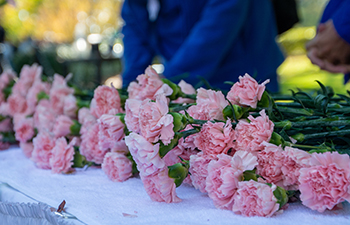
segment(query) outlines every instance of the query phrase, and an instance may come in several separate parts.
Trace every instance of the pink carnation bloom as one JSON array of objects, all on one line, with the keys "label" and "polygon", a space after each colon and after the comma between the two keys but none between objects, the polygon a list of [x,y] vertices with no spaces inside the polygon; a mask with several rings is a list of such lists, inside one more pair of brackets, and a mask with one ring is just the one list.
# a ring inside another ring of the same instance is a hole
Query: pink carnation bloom
[{"label": "pink carnation bloom", "polygon": [[[14,72],[11,70],[7,70],[3,72],[0,76],[0,91],[2,94],[3,89],[7,87],[10,82],[14,80],[16,76]],[[1,104],[1,100],[0,102]]]},{"label": "pink carnation bloom", "polygon": [[52,84],[52,87],[49,94],[50,98],[51,106],[56,115],[62,115],[64,111],[64,110],[65,102],[64,104],[65,98],[69,95],[70,95],[74,94],[74,89],[69,87],[66,80],[65,80],[63,76],[56,74],[54,76],[54,80]]},{"label": "pink carnation bloom", "polygon": [[241,106],[249,106],[252,108],[256,108],[257,106],[258,101],[260,101],[262,96],[265,89],[265,85],[270,81],[268,80],[259,85],[256,80],[247,74],[246,73],[243,77],[239,75],[239,82],[236,82],[228,93],[227,95],[227,99],[233,104]]},{"label": "pink carnation bloom", "polygon": [[228,104],[228,103],[225,98],[221,91],[219,91],[207,90],[203,88],[199,88],[197,91],[197,99],[196,101],[197,105],[193,105],[188,109],[188,113],[195,119],[211,120],[215,119],[220,120],[224,120],[222,111]]},{"label": "pink carnation bloom", "polygon": [[91,102],[90,108],[92,115],[93,115],[97,118],[101,117],[104,114],[109,114],[110,110],[114,109],[117,110],[112,113],[115,114],[118,112],[123,112],[123,110],[121,107],[120,97],[118,91],[114,88],[103,85],[98,87],[97,87],[94,92],[94,97]]},{"label": "pink carnation bloom", "polygon": [[203,125],[201,131],[197,134],[195,138],[194,143],[198,149],[202,150],[206,154],[210,154],[217,155],[223,153],[227,154],[229,150],[233,148],[234,144],[233,142],[235,137],[235,131],[232,127],[231,121],[227,119],[226,123],[220,122],[213,122],[209,121]]},{"label": "pink carnation bloom", "polygon": [[20,141],[19,146],[22,150],[25,156],[29,158],[31,158],[34,147],[33,143],[31,142],[21,142]]},{"label": "pink carnation bloom", "polygon": [[156,71],[150,66],[149,65],[145,71],[145,74],[141,74],[136,78],[137,82],[131,82],[127,90],[129,95],[130,100],[131,99],[136,99],[141,100],[150,99],[155,100],[155,95],[158,90],[162,87],[163,83]]},{"label": "pink carnation bloom", "polygon": [[125,143],[125,140],[123,139],[119,141],[114,143],[111,149],[111,152],[115,152],[125,154],[129,153],[129,150]]},{"label": "pink carnation bloom", "polygon": [[299,189],[301,193],[300,198],[303,204],[311,209],[323,212],[327,209],[331,210],[338,204],[346,200],[346,201],[350,202],[350,160],[349,155],[343,154],[326,152],[322,154],[313,153],[310,159],[310,167],[300,169],[299,183],[300,181]]},{"label": "pink carnation bloom", "polygon": [[153,102],[147,99],[142,102],[139,111],[139,115],[140,131],[141,135],[151,142],[154,143],[160,140],[166,145],[170,143],[174,136],[173,126],[174,127],[173,121],[173,117],[169,114],[168,115],[169,110],[166,98],[163,94],[156,97],[156,102]]},{"label": "pink carnation bloom", "polygon": [[1,121],[0,122],[0,132],[6,132],[11,131],[13,130],[13,126],[11,120],[11,118],[7,118]]},{"label": "pink carnation bloom", "polygon": [[142,101],[140,100],[134,99],[130,99],[130,98],[126,100],[125,105],[125,123],[129,131],[140,133],[139,115],[139,111]]},{"label": "pink carnation bloom", "polygon": [[20,94],[15,92],[14,92],[8,97],[7,101],[8,107],[8,114],[13,117],[15,114],[20,113],[24,113],[26,112],[28,108],[26,100],[27,99]]},{"label": "pink carnation bloom", "polygon": [[249,122],[245,120],[240,120],[235,129],[236,131],[236,150],[244,150],[254,152],[259,151],[264,149],[263,141],[269,142],[274,129],[274,125],[272,121],[270,121],[264,110],[262,110],[259,117],[255,118],[251,115],[247,118],[251,121]]},{"label": "pink carnation bloom", "polygon": [[49,161],[50,162],[51,170],[52,173],[68,173],[71,168],[73,164],[74,155],[75,151],[74,150],[75,138],[68,144],[65,138],[64,137],[60,137],[55,141],[55,145],[53,149],[52,150],[52,155]]},{"label": "pink carnation bloom", "polygon": [[300,174],[300,169],[303,168],[309,167],[311,155],[309,153],[299,149],[289,147],[285,147],[284,151],[282,152],[284,156],[281,169],[283,176],[283,187],[287,190],[298,190],[299,188],[299,181],[298,181]]},{"label": "pink carnation bloom", "polygon": [[265,148],[257,154],[258,158],[257,174],[261,175],[268,183],[273,183],[279,186],[282,186],[283,181],[283,177],[282,170],[281,170],[284,159],[283,150],[281,146],[276,146],[276,145],[264,142]]},{"label": "pink carnation bloom", "polygon": [[39,132],[44,131],[52,131],[56,117],[55,113],[52,110],[49,100],[44,99],[42,100],[41,100],[37,106],[33,117],[34,119],[34,125],[38,130]]},{"label": "pink carnation bloom", "polygon": [[76,118],[77,114],[78,107],[77,106],[77,101],[76,97],[72,94],[68,95],[67,95],[64,100],[64,106],[63,111],[64,115],[69,116],[71,118]]},{"label": "pink carnation bloom", "polygon": [[53,127],[53,131],[52,131],[56,139],[57,138],[66,136],[71,133],[70,127],[74,124],[73,120],[69,117],[65,115],[59,115],[56,119]]},{"label": "pink carnation bloom", "polygon": [[108,177],[110,179],[115,182],[122,182],[126,180],[132,176],[132,163],[124,154],[115,152],[110,152],[105,155],[102,165],[102,169]]},{"label": "pink carnation bloom", "polygon": [[17,140],[21,142],[26,142],[32,139],[35,133],[34,128],[34,121],[32,117],[24,117],[24,118],[15,123],[14,129],[15,133],[16,140]]},{"label": "pink carnation bloom", "polygon": [[124,137],[125,136],[124,131],[125,126],[121,121],[119,116],[104,114],[97,120],[97,121],[99,125],[99,133],[98,131],[99,139],[99,148],[105,150],[113,148],[114,144],[117,142],[121,141]]},{"label": "pink carnation bloom", "polygon": [[[190,95],[191,94],[196,94],[196,91],[192,85],[185,82],[186,81],[181,80],[178,85],[183,93],[186,94]],[[177,103],[193,103],[196,101],[192,99],[179,97],[179,98],[172,102]]]},{"label": "pink carnation bloom", "polygon": [[176,194],[176,186],[174,182],[174,179],[168,177],[168,171],[167,167],[164,167],[160,170],[153,174],[148,176],[143,176],[145,175],[141,174],[141,179],[144,185],[144,187],[147,193],[150,197],[152,201],[171,203],[176,203],[181,201],[181,200]]},{"label": "pink carnation bloom", "polygon": [[51,169],[50,163],[50,159],[52,155],[52,149],[54,148],[55,144],[55,140],[53,136],[51,136],[48,132],[42,131],[44,132],[39,132],[37,136],[33,139],[33,144],[34,146],[32,154],[31,159],[37,166],[38,167],[42,169]]},{"label": "pink carnation bloom", "polygon": [[88,128],[86,132],[81,135],[82,141],[81,140],[80,150],[81,154],[85,156],[88,161],[91,161],[100,164],[103,162],[103,159],[108,150],[106,150],[100,149],[98,144],[99,138],[98,139],[99,126],[97,122]]},{"label": "pink carnation bloom", "polygon": [[28,91],[35,81],[40,79],[42,72],[42,67],[37,65],[38,64],[33,64],[32,66],[24,65],[21,70],[19,79],[18,80],[14,86],[13,85],[12,93],[17,93],[23,96],[26,96]]},{"label": "pink carnation bloom", "polygon": [[78,112],[78,120],[81,125],[82,125],[80,130],[80,134],[84,134],[89,128],[97,122],[97,121],[96,117],[92,115],[90,109],[83,107]]},{"label": "pink carnation bloom", "polygon": [[203,193],[207,193],[206,189],[205,191],[206,185],[206,179],[208,175],[208,166],[210,162],[214,159],[216,159],[216,155],[207,155],[202,153],[204,152],[200,152],[199,154],[193,155],[190,156],[190,166],[189,171],[191,175],[191,178],[193,186],[201,192]]},{"label": "pink carnation bloom", "polygon": [[34,82],[32,86],[29,90],[26,96],[27,105],[29,109],[28,109],[31,113],[35,111],[35,108],[38,102],[38,98],[37,95],[41,92],[45,92],[43,93],[49,94],[50,90],[50,84],[45,82],[40,81],[42,80],[38,80]]},{"label": "pink carnation bloom", "polygon": [[154,145],[146,140],[144,137],[135,133],[131,133],[125,137],[125,142],[128,147],[131,154],[133,158],[137,165],[138,169],[143,176],[147,176],[152,175],[156,173],[161,169],[165,167],[165,162],[160,158],[159,151],[159,143]]},{"label": "pink carnation bloom", "polygon": [[279,205],[276,198],[272,192],[276,189],[276,185],[272,184],[272,188],[268,185],[263,183],[259,183],[253,180],[248,181],[243,181],[238,183],[238,189],[234,197],[234,203],[232,209],[234,213],[246,216],[255,216],[270,217],[279,210]]}]

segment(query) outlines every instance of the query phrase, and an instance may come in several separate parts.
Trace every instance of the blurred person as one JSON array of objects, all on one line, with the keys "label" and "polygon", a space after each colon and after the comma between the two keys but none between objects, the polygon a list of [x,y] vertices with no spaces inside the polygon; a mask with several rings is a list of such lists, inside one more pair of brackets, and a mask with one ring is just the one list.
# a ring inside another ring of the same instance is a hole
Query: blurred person
[{"label": "blurred person", "polygon": [[150,0],[125,0],[122,10],[122,14],[125,24],[122,31],[124,35],[124,58],[123,87],[127,87],[138,75],[143,73],[146,67],[151,64],[154,56],[161,56],[164,61],[164,76],[170,79],[182,74],[188,73],[190,75],[185,80],[193,85],[197,84],[200,76],[206,79],[213,88],[230,89],[229,85],[224,84],[225,81],[237,81],[238,77],[247,73],[254,77],[260,82],[270,79],[269,90],[277,93],[278,87],[276,69],[283,62],[284,58],[275,40],[277,34],[276,23],[271,0],[193,0],[189,1],[169,0],[154,1]]},{"label": "blurred person", "polygon": [[313,64],[317,65],[322,69],[326,70],[333,73],[342,73],[346,74],[345,80],[348,81],[350,70],[350,0],[330,0],[324,10],[315,38],[307,44],[308,56]]}]

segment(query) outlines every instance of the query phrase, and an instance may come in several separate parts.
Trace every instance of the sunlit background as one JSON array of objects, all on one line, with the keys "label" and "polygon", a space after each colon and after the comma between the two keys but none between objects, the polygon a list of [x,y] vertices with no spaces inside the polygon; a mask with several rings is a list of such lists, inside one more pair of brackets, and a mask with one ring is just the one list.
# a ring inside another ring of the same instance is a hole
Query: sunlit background
[{"label": "sunlit background", "polygon": [[[16,7],[8,3],[0,8],[0,24],[6,31],[6,43],[0,43],[0,52],[3,56],[1,64],[5,68],[12,68],[18,73],[23,65],[36,62],[43,66],[45,75],[51,76],[55,73],[66,75],[73,72],[73,82],[82,88],[91,89],[102,83],[112,84],[116,87],[121,87],[120,74],[122,70],[121,59],[123,55],[123,47],[121,29],[123,22],[120,16],[123,0],[15,0]],[[336,89],[337,92],[345,92],[350,86],[344,84],[342,74],[334,75],[321,70],[316,66],[312,65],[306,56],[305,44],[315,36],[317,24],[327,0],[298,0],[300,22],[291,29],[277,38],[286,56],[286,60],[278,70],[282,92],[287,94],[291,88],[313,89],[318,87],[316,79]],[[160,63],[152,66],[160,73],[164,68]]]}]

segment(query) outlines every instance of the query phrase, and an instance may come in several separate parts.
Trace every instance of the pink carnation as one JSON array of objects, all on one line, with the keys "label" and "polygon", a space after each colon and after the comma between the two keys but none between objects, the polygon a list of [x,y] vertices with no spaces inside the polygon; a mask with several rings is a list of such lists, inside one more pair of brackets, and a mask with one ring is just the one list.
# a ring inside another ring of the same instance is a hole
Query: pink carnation
[{"label": "pink carnation", "polygon": [[126,180],[132,176],[132,162],[123,154],[114,152],[110,152],[105,155],[102,165],[102,169],[108,177],[110,179],[115,182],[122,182]]},{"label": "pink carnation", "polygon": [[248,118],[251,121],[249,122],[245,120],[240,120],[235,129],[236,131],[236,150],[244,150],[254,152],[259,151],[264,149],[263,141],[269,142],[274,129],[274,125],[272,121],[270,121],[264,110],[262,110],[259,117],[255,118],[250,115]]},{"label": "pink carnation", "polygon": [[33,118],[34,118],[34,125],[38,130],[39,132],[44,131],[52,131],[56,117],[55,113],[52,110],[49,100],[44,99],[42,100],[41,100],[36,108]]},{"label": "pink carnation", "polygon": [[[185,82],[186,81],[181,80],[178,85],[183,93],[186,94],[190,95],[192,94],[196,94],[196,91],[192,85]],[[177,103],[193,103],[196,101],[192,99],[179,97],[179,98],[172,102]]]},{"label": "pink carnation", "polygon": [[12,93],[17,93],[23,96],[26,96],[28,91],[35,81],[40,79],[42,72],[42,67],[37,65],[38,64],[33,64],[32,66],[24,65],[21,70],[19,79],[18,80],[14,86],[13,85]]},{"label": "pink carnation", "polygon": [[145,176],[141,174],[141,179],[144,185],[144,187],[147,193],[150,197],[152,201],[164,202],[169,203],[176,203],[181,201],[181,200],[176,194],[176,186],[174,182],[174,179],[168,177],[168,171],[167,167],[164,167],[163,169],[151,175],[147,176]]},{"label": "pink carnation", "polygon": [[99,126],[97,122],[96,123],[90,126],[86,131],[86,132],[81,135],[82,141],[81,140],[80,150],[81,154],[85,156],[88,161],[91,161],[100,164],[103,162],[103,159],[108,150],[106,150],[100,149],[98,144],[99,138],[98,139]]},{"label": "pink carnation", "polygon": [[52,150],[52,155],[49,161],[50,162],[51,170],[52,173],[65,173],[69,172],[73,164],[74,154],[75,153],[74,148],[75,141],[74,137],[73,140],[68,144],[65,138],[64,137],[60,137],[55,141],[55,145],[53,149]]},{"label": "pink carnation", "polygon": [[217,91],[202,89],[204,88],[199,88],[197,91],[197,99],[196,101],[197,105],[195,105],[191,106],[188,110],[188,112],[194,119],[211,120],[215,119],[220,120],[224,120],[222,111],[228,104],[228,103],[225,98],[221,91]]},{"label": "pink carnation", "polygon": [[137,77],[137,82],[131,82],[127,90],[129,95],[130,100],[131,99],[136,99],[141,100],[150,99],[155,100],[155,95],[158,90],[162,87],[163,83],[156,71],[150,66],[149,65],[145,71],[145,74],[142,74]]},{"label": "pink carnation", "polygon": [[208,175],[208,166],[210,162],[214,159],[216,159],[216,155],[207,155],[202,153],[204,152],[200,152],[199,154],[193,155],[190,156],[190,166],[189,171],[191,175],[191,178],[193,186],[201,192],[206,193],[207,191],[205,190],[206,186],[206,179]]},{"label": "pink carnation", "polygon": [[118,91],[114,88],[103,85],[98,87],[97,87],[94,92],[94,97],[91,102],[90,108],[92,115],[93,115],[97,118],[101,117],[104,114],[109,114],[111,110],[113,110],[114,108],[113,114],[115,114],[118,112],[123,112],[123,110],[121,107],[120,97]]},{"label": "pink carnation", "polygon": [[104,114],[97,120],[97,121],[99,125],[99,133],[98,131],[99,139],[99,148],[105,150],[113,148],[114,144],[122,140],[125,136],[124,131],[125,125],[121,121],[119,116]]},{"label": "pink carnation", "polygon": [[89,128],[97,122],[97,121],[96,117],[91,114],[90,109],[83,107],[78,112],[78,120],[81,125],[82,125],[80,130],[80,134],[84,134]]},{"label": "pink carnation", "polygon": [[11,118],[7,118],[1,121],[0,122],[0,132],[6,132],[11,131],[13,130],[13,126],[11,120]]},{"label": "pink carnation", "polygon": [[31,158],[34,147],[33,143],[31,142],[21,142],[20,141],[19,146],[22,150],[25,156],[29,158]]},{"label": "pink carnation", "polygon": [[3,72],[0,76],[0,91],[1,93],[3,89],[7,87],[10,82],[14,80],[16,76],[14,72],[11,70],[7,70]]},{"label": "pink carnation", "polygon": [[209,121],[203,125],[201,130],[195,138],[194,143],[198,149],[202,150],[206,154],[210,154],[217,155],[223,153],[228,153],[229,150],[233,148],[234,144],[233,142],[235,137],[235,131],[232,127],[231,121],[227,119],[226,123],[220,122],[213,122]]},{"label": "pink carnation", "polygon": [[77,106],[77,101],[76,97],[72,94],[68,95],[67,95],[64,100],[64,106],[63,111],[64,115],[69,116],[71,118],[76,118],[77,114],[78,107]]},{"label": "pink carnation", "polygon": [[300,174],[300,169],[303,168],[309,167],[311,155],[309,153],[299,149],[289,147],[285,147],[284,151],[282,152],[284,156],[281,169],[283,176],[283,187],[287,190],[298,190],[299,188],[299,181],[298,181]]},{"label": "pink carnation", "polygon": [[165,167],[165,162],[160,158],[159,151],[159,143],[154,145],[146,140],[144,137],[135,133],[131,133],[125,137],[125,142],[128,147],[131,154],[133,158],[137,165],[138,169],[143,176],[147,176],[152,175],[156,173],[161,169]]},{"label": "pink carnation", "polygon": [[14,92],[8,97],[7,101],[8,107],[8,114],[13,117],[16,114],[20,113],[24,113],[26,112],[28,108],[27,105],[26,98],[20,94],[15,92]]},{"label": "pink carnation", "polygon": [[56,138],[57,138],[61,137],[66,136],[71,133],[70,127],[74,124],[73,120],[69,117],[65,115],[59,115],[56,119],[53,128],[53,133],[55,137]]},{"label": "pink carnation", "polygon": [[55,139],[47,132],[42,131],[44,132],[39,132],[37,136],[33,139],[33,144],[34,146],[31,158],[31,160],[35,162],[37,166],[38,167],[42,169],[51,169],[50,163],[50,159],[52,155],[52,149],[54,148],[55,144]]},{"label": "pink carnation", "polygon": [[45,92],[43,93],[49,94],[50,90],[50,84],[45,82],[40,81],[42,80],[38,80],[34,82],[32,87],[29,90],[26,96],[27,105],[29,109],[28,109],[31,113],[35,111],[35,108],[38,102],[38,97],[37,97],[40,92]]},{"label": "pink carnation", "polygon": [[123,140],[121,140],[117,142],[114,143],[111,149],[111,152],[115,152],[125,154],[129,153],[129,150],[125,143],[125,142],[124,138]]},{"label": "pink carnation", "polygon": [[276,189],[276,185],[272,184],[272,188],[268,185],[263,183],[259,183],[253,180],[248,181],[243,181],[238,183],[238,189],[234,197],[234,203],[232,209],[233,212],[246,216],[255,216],[270,217],[279,210],[279,205],[276,198],[272,192]]},{"label": "pink carnation", "polygon": [[245,77],[239,76],[239,82],[236,82],[228,93],[227,95],[227,99],[233,104],[241,106],[249,106],[252,108],[256,108],[257,106],[258,101],[260,101],[262,96],[265,89],[265,85],[270,81],[268,80],[267,80],[261,84],[260,85],[256,82],[257,81],[247,74],[243,75]]},{"label": "pink carnation", "polygon": [[321,212],[325,211],[327,209],[331,210],[336,205],[346,200],[346,201],[350,202],[350,160],[349,155],[343,155],[336,152],[331,153],[327,152],[322,154],[313,153],[310,159],[310,167],[300,169],[299,183],[300,181],[299,189],[301,193],[300,198],[304,205],[314,210]]},{"label": "pink carnation", "polygon": [[66,80],[61,75],[55,74],[54,76],[54,80],[52,84],[52,87],[49,94],[50,98],[51,106],[56,115],[62,115],[64,111],[65,102],[64,104],[64,102],[66,97],[74,93],[74,89],[69,87]]},{"label": "pink carnation", "polygon": [[169,109],[167,103],[166,97],[164,95],[160,95],[156,97],[156,102],[153,102],[147,99],[142,102],[139,111],[139,115],[140,131],[141,135],[151,142],[154,143],[160,140],[166,145],[170,143],[174,136],[173,126],[174,127],[173,121],[173,117],[169,114],[168,115]]},{"label": "pink carnation", "polygon": [[15,133],[16,140],[20,141],[21,142],[26,142],[32,139],[35,134],[34,127],[34,121],[32,117],[24,117],[24,118],[15,123],[14,129]]},{"label": "pink carnation", "polygon": [[125,123],[129,131],[135,132],[138,133],[140,132],[139,115],[139,111],[142,101],[140,100],[134,99],[130,99],[130,98],[126,100],[125,105]]},{"label": "pink carnation", "polygon": [[283,177],[282,170],[281,170],[284,159],[283,154],[283,150],[281,146],[276,146],[276,145],[264,142],[265,148],[257,154],[258,158],[258,160],[257,173],[263,177],[268,183],[273,183],[279,186],[282,186],[283,181]]}]

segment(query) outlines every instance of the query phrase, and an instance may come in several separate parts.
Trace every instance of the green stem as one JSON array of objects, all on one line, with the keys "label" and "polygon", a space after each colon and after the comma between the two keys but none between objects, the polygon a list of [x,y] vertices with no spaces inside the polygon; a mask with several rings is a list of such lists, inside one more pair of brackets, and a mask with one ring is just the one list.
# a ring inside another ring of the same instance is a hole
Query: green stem
[{"label": "green stem", "polygon": [[295,108],[279,107],[278,106],[278,110],[283,113],[291,113],[296,114],[309,116],[313,115],[313,111],[311,110],[301,109]]},{"label": "green stem", "polygon": [[324,132],[312,134],[305,134],[304,137],[305,141],[307,139],[313,139],[326,137],[337,136],[350,135],[350,129],[346,129],[348,130],[342,130],[334,131]]}]

